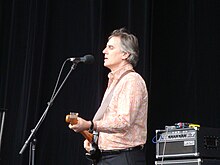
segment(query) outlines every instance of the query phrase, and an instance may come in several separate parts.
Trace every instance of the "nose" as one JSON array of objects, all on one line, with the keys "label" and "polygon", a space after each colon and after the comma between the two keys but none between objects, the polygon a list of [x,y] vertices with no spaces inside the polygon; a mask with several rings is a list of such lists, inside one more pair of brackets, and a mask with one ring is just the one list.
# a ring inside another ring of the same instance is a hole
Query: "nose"
[{"label": "nose", "polygon": [[107,49],[105,47],[102,52],[104,54],[108,53],[107,52]]}]

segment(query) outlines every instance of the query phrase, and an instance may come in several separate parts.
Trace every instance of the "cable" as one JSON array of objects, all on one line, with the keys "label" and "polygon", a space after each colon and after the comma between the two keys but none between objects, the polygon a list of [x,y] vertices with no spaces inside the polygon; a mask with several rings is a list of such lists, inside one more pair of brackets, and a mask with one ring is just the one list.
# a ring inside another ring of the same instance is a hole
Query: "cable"
[{"label": "cable", "polygon": [[65,60],[60,70],[56,83],[54,90],[51,97],[50,102],[52,100],[56,91],[60,77],[63,69],[66,62],[70,60],[68,59],[66,60]]},{"label": "cable", "polygon": [[165,152],[167,139],[166,137],[167,137],[169,127],[166,127],[165,131],[166,129],[165,134],[165,136],[164,140],[165,138],[164,143],[162,153],[161,165],[163,165]]}]

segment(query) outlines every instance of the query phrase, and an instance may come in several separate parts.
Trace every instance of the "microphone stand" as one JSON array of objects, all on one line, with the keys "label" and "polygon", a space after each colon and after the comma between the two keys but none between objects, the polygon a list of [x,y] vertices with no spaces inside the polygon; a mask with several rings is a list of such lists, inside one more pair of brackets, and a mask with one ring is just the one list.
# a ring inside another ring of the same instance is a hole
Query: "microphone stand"
[{"label": "microphone stand", "polygon": [[[73,66],[72,64],[71,68],[61,84],[57,91],[55,93],[56,87],[55,87],[54,91],[50,100],[47,104],[47,107],[39,120],[34,128],[35,129],[32,129],[30,134],[26,141],[25,142],[19,153],[19,154],[23,154],[24,151],[27,146],[32,139],[32,142],[30,143],[29,160],[29,165],[34,165],[35,158],[35,154],[36,142],[37,141],[35,137],[34,136],[39,128],[43,122],[49,110],[49,109],[52,105],[54,100],[61,89],[66,81],[70,74],[76,67],[78,62],[73,62]],[[56,86],[57,86],[59,79],[60,75],[59,75]],[[64,63],[64,65],[66,61],[70,59],[67,59]]]}]

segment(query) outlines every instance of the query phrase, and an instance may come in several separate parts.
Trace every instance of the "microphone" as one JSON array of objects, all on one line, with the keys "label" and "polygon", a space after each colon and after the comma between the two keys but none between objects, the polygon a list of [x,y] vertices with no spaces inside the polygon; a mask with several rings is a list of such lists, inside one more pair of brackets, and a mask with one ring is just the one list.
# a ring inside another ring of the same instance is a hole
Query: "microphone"
[{"label": "microphone", "polygon": [[95,60],[93,55],[86,55],[83,57],[74,57],[67,59],[75,63],[79,63],[82,62],[88,64],[92,64]]}]

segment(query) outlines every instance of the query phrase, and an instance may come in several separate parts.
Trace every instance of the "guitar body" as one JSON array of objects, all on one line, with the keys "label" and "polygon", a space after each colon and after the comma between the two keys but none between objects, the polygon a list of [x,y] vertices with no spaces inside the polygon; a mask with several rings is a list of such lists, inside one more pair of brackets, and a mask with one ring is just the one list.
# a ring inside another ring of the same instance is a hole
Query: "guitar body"
[{"label": "guitar body", "polygon": [[98,147],[97,143],[93,142],[92,144],[91,142],[91,148],[89,153],[86,153],[86,158],[91,161],[92,161],[93,164],[99,163],[98,162],[101,156],[101,152]]},{"label": "guitar body", "polygon": [[[86,130],[81,132],[80,132],[91,144],[91,148],[89,153],[86,153],[86,158],[91,161],[92,161],[93,164],[96,164],[99,160],[101,156],[101,153],[98,147],[98,143],[97,145],[98,139],[98,133],[94,131],[95,132],[91,133],[90,132]],[[78,114],[74,113],[74,115],[71,115],[71,112],[70,115],[66,115],[66,122],[72,124],[72,125],[77,124],[78,121],[77,120]]]}]

